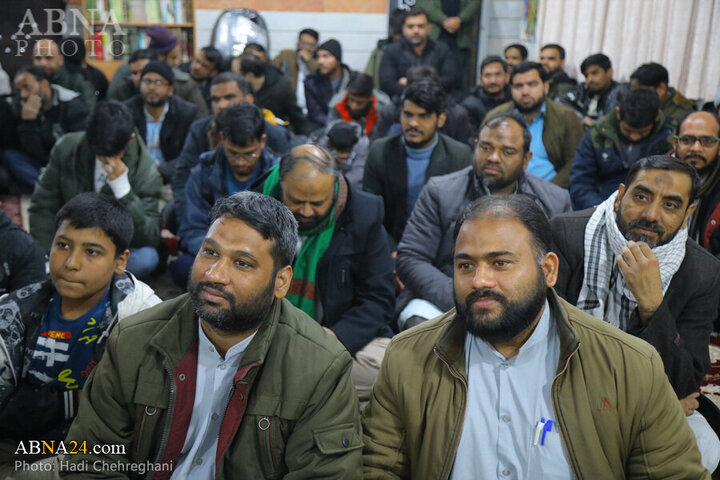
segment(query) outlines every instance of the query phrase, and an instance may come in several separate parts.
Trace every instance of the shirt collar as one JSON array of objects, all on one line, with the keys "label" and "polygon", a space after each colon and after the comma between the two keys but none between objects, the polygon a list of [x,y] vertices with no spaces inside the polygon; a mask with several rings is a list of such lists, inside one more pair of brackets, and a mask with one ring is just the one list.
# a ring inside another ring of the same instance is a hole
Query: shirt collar
[{"label": "shirt collar", "polygon": [[[256,331],[240,342],[234,345],[226,352],[224,360],[227,362],[233,362],[237,360],[239,361],[239,357],[243,354],[255,335],[257,331]],[[215,347],[206,335],[202,328],[200,319],[198,322],[198,330],[199,348],[201,352],[212,352],[213,356],[216,356],[218,361],[223,360]]]},{"label": "shirt collar", "polygon": [[148,111],[146,105],[143,105],[143,110],[145,117],[146,123],[162,123],[169,109],[170,97],[165,104],[163,111],[160,117],[156,121],[154,118]]}]

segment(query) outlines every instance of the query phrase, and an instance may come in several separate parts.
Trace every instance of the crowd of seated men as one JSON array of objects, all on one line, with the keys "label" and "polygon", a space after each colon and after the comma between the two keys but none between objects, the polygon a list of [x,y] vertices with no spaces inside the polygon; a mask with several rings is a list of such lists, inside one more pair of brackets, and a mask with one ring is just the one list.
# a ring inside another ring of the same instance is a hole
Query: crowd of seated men
[{"label": "crowd of seated men", "polygon": [[[710,367],[709,339],[720,327],[720,105],[709,103],[704,111],[670,85],[670,72],[657,62],[639,65],[625,84],[614,79],[611,59],[599,52],[588,56],[579,67],[585,81],[572,79],[565,70],[565,50],[559,44],[544,44],[533,62],[526,47],[517,43],[480,61],[478,80],[469,86],[466,25],[476,16],[480,1],[427,2],[390,15],[390,37],[379,42],[364,73],[345,65],[341,43],[308,27],[299,33],[297,46],[270,59],[263,45],[249,43],[242,55],[228,60],[210,45],[182,66],[180,40],[163,26],[148,27],[149,47],[135,52],[108,82],[96,68],[73,68],[59,40],[41,39],[34,44],[31,63],[14,72],[11,95],[0,103],[0,193],[30,196],[27,232],[0,211],[0,480],[31,478],[392,478],[709,478],[720,462],[720,409],[698,391]],[[87,443],[85,452],[29,448],[35,441]],[[185,294],[161,299],[150,286],[165,275]],[[170,255],[169,237],[176,237],[178,251]]]}]

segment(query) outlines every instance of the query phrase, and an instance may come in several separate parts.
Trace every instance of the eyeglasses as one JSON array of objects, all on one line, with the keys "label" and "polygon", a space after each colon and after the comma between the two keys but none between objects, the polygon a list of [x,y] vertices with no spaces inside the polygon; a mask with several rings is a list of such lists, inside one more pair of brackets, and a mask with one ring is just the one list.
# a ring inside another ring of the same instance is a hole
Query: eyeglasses
[{"label": "eyeglasses", "polygon": [[680,136],[675,136],[675,138],[678,142],[684,146],[688,147],[692,146],[699,141],[702,147],[712,147],[720,141],[720,138],[709,136],[704,136],[698,137],[690,135],[684,135]]},{"label": "eyeglasses", "polygon": [[164,81],[159,79],[153,80],[149,78],[143,78],[141,81],[142,84],[146,86],[154,85],[155,86],[160,87],[169,85],[168,83]]},{"label": "eyeglasses", "polygon": [[225,148],[225,154],[228,160],[235,160],[242,159],[248,163],[252,163],[256,162],[260,155],[256,152],[247,152],[243,153],[239,152],[233,152]]}]

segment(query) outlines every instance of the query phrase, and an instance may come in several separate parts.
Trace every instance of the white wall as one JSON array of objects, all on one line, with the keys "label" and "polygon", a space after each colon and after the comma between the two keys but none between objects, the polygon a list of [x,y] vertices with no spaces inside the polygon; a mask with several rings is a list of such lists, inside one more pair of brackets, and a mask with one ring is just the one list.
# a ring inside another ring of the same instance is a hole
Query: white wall
[{"label": "white wall", "polygon": [[[320,42],[333,38],[339,41],[343,48],[343,62],[356,70],[363,70],[371,52],[375,47],[378,40],[387,36],[387,14],[365,14],[302,12],[260,12],[270,30],[271,46],[270,57],[274,57],[281,49],[295,48],[299,31],[308,26],[320,32]],[[221,11],[197,9],[196,14],[196,46],[201,47],[209,43],[213,26]]]},{"label": "white wall", "polygon": [[536,60],[539,58],[536,52],[536,43],[521,40],[522,20],[524,16],[525,4],[524,0],[491,0],[488,4],[486,11],[489,16],[488,31],[488,41],[485,50],[486,55],[502,55],[505,46],[514,43],[519,43],[524,45],[528,48],[529,54],[529,59]]}]

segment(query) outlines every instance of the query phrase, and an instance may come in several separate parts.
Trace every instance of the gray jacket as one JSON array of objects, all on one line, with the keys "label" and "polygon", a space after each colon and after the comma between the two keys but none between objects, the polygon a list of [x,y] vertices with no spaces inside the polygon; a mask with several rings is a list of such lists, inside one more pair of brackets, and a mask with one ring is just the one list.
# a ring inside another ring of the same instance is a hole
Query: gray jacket
[{"label": "gray jacket", "polygon": [[[477,191],[473,180],[474,172],[471,166],[456,172],[431,178],[422,190],[415,207],[407,223],[398,247],[397,270],[400,280],[407,286],[398,299],[398,312],[413,298],[421,298],[435,304],[440,310],[447,311],[454,307],[453,294],[453,231],[456,219],[466,205],[484,194]],[[570,198],[566,190],[526,172],[519,182],[518,192],[532,197],[541,208],[548,218],[571,210]]]}]

